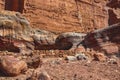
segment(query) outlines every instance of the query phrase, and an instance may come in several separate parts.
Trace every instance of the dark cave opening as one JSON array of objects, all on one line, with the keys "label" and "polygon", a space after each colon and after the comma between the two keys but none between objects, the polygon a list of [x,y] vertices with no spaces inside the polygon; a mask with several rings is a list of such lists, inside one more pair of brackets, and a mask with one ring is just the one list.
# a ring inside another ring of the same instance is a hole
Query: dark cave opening
[{"label": "dark cave opening", "polygon": [[5,10],[15,11],[18,12],[23,13],[24,7],[24,0],[5,0]]}]

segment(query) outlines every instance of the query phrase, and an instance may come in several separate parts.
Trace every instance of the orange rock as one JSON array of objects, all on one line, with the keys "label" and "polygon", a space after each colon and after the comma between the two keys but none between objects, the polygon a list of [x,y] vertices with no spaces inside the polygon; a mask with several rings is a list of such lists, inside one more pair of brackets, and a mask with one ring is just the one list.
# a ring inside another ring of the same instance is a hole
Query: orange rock
[{"label": "orange rock", "polygon": [[20,60],[19,59],[14,57],[15,56],[2,56],[0,59],[0,69],[5,75],[10,76],[16,76],[23,72],[24,71],[28,70],[27,69],[27,65],[24,61]]},{"label": "orange rock", "polygon": [[94,54],[95,59],[101,61],[105,61],[106,60],[106,56],[102,53],[98,53]]}]

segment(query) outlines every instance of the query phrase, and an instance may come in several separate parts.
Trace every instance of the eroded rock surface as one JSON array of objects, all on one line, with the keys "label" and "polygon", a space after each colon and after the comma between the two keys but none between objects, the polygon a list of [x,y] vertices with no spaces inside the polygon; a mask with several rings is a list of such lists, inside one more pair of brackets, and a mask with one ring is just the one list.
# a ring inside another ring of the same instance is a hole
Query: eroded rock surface
[{"label": "eroded rock surface", "polygon": [[56,35],[53,33],[48,31],[37,29],[34,30],[34,35],[32,37],[34,41],[35,45],[35,49],[40,50],[44,50],[57,49],[57,47],[55,43],[55,41],[58,35]]},{"label": "eroded rock surface", "polygon": [[[108,26],[109,25],[117,23],[119,21],[120,5],[119,7],[120,1],[118,0],[82,0],[65,0],[67,1],[59,0],[45,0],[47,1],[41,0],[42,1],[34,0],[26,0],[25,3],[24,10],[23,14],[28,18],[31,23],[32,27],[36,27],[41,29],[46,30],[52,31],[58,33],[74,31],[79,32],[87,32],[95,30],[99,28]],[[3,10],[5,6],[5,0],[1,0],[0,3],[0,9],[2,9]]]},{"label": "eroded rock surface", "polygon": [[99,28],[104,27],[108,25],[108,15],[106,5],[107,1],[103,0],[69,0],[45,0],[47,1],[41,0],[42,1],[36,0],[27,0],[25,3],[25,8],[24,15],[28,18],[32,25],[32,27],[36,27],[41,29],[46,30],[52,31],[57,33],[70,32],[74,31],[79,32],[87,32],[92,31]]},{"label": "eroded rock surface", "polygon": [[120,51],[120,23],[116,24],[115,24],[105,28],[98,30],[95,31],[88,34],[87,35],[85,39],[85,44],[87,48],[92,48],[96,50],[103,51],[108,54],[110,54],[119,53]]},{"label": "eroded rock surface", "polygon": [[34,44],[33,43],[32,44],[33,40],[31,36],[30,37],[31,29],[29,22],[20,14],[20,13],[8,11],[0,11],[0,43],[1,41],[0,46],[0,50],[4,50],[3,51],[5,50],[17,52],[21,52],[26,49],[29,50],[28,48],[30,48],[31,50],[35,47],[31,46]]}]

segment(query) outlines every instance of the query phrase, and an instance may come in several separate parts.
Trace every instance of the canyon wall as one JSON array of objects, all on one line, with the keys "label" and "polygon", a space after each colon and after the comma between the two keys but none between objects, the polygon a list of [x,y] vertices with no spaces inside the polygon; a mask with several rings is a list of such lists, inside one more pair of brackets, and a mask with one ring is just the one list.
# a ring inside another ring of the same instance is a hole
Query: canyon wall
[{"label": "canyon wall", "polygon": [[91,0],[27,0],[26,3],[25,12],[25,16],[28,17],[31,22],[33,26],[34,27],[41,28],[41,29],[53,31],[58,33],[61,32],[73,31],[78,32],[88,32],[95,29],[107,26],[108,22],[108,16],[106,6],[105,8],[106,3],[105,1]]},{"label": "canyon wall", "polygon": [[[111,1],[103,0],[25,0],[25,6],[23,15],[26,16],[31,23],[32,27],[36,27],[45,30],[47,30],[58,33],[71,31],[80,32],[89,32],[95,30],[99,28],[105,27],[109,25],[113,24],[117,22],[119,22],[119,13],[120,15],[119,7],[119,0],[109,0]],[[3,9],[4,9],[4,0],[1,0],[0,3],[0,8]],[[118,7],[115,6],[117,6],[118,4]]]}]

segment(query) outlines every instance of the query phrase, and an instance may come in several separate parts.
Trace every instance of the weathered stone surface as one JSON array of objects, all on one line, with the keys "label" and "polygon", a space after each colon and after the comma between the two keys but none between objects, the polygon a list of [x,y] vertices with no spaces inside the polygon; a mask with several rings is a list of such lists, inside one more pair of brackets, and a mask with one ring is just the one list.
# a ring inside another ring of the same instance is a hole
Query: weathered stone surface
[{"label": "weathered stone surface", "polygon": [[34,48],[33,44],[34,46],[33,40],[31,36],[31,30],[29,22],[19,13],[15,12],[7,11],[0,11],[0,50],[5,50],[17,52],[21,52],[22,54],[23,50],[27,49],[26,50],[32,49],[30,50],[34,49]]},{"label": "weathered stone surface", "polygon": [[25,40],[32,41],[32,40],[28,35],[28,34],[31,30],[29,22],[27,21],[25,17],[23,17],[20,13],[16,12],[6,11],[0,11],[0,36],[6,37],[10,37],[21,40]]},{"label": "weathered stone surface", "polygon": [[33,27],[36,27],[45,30],[53,31],[57,33],[68,32],[76,31],[77,32],[87,32],[92,31],[99,28],[104,27],[108,25],[108,18],[106,5],[107,1],[103,0],[51,0],[45,0],[47,1],[41,0],[42,1],[36,0],[27,0],[25,3],[25,10],[24,15],[30,20]]},{"label": "weathered stone surface", "polygon": [[7,76],[16,76],[20,74],[22,72],[26,71],[27,69],[27,65],[24,61],[20,60],[19,59],[14,57],[15,56],[2,56],[0,59],[0,70]]},{"label": "weathered stone surface", "polygon": [[95,31],[90,33],[86,36],[85,40],[84,40],[86,47],[95,49],[96,50],[103,51],[108,54],[110,54],[119,53],[120,51],[120,23],[114,25],[112,25],[108,27],[98,30]]},{"label": "weathered stone surface", "polygon": [[[116,23],[119,21],[120,5],[119,7],[120,1],[118,0],[65,0],[67,1],[59,0],[45,0],[47,1],[41,0],[43,1],[35,0],[27,0],[26,2],[25,0],[24,14],[31,22],[32,26],[35,27],[46,30],[57,32],[57,33],[62,32],[76,31],[79,32],[87,32],[92,31],[99,28]],[[5,0],[1,0],[0,3],[0,9],[2,9],[3,11],[5,4]]]},{"label": "weathered stone surface", "polygon": [[[69,0],[65,1],[61,0],[57,0],[49,1],[51,0],[46,0],[46,2],[42,1],[34,0],[35,1],[29,0],[27,0],[25,3],[25,10],[24,14],[31,22],[34,28],[35,27],[59,33],[60,32],[72,31],[79,32],[87,32],[95,30],[95,29],[103,27],[107,25],[108,24],[110,25],[116,23],[120,21],[119,16],[119,0],[111,0],[107,2],[108,1],[102,0],[104,1],[96,0],[91,0],[93,1],[88,0],[84,1],[85,0]],[[55,34],[48,32],[40,30],[32,30],[33,32],[33,34],[31,34],[31,29],[29,26],[29,22],[23,17],[18,13],[5,11],[1,11],[0,14],[0,33],[1,37],[0,39],[1,43],[0,48],[1,46],[1,50],[16,51],[16,52],[27,53],[26,51],[31,52],[30,50],[32,49],[33,51],[34,47],[34,42],[35,44],[35,49],[64,49],[77,48],[75,47],[82,41],[76,38],[73,34],[69,35],[64,34],[64,33],[60,35],[55,42],[56,36]],[[119,45],[116,46],[116,43],[111,43],[111,41],[108,41],[108,44],[110,44],[113,52],[112,53],[109,48],[109,51],[106,46],[102,46],[101,50],[106,51],[106,53],[110,53],[111,52],[111,54],[119,51]],[[4,0],[2,0],[1,2],[0,0],[0,5],[3,6],[4,4]],[[103,39],[97,39],[98,42],[102,40]],[[61,35],[67,35],[62,37],[63,38],[60,37]],[[96,46],[96,48],[99,48],[99,46]],[[108,7],[110,8],[106,8],[106,6]],[[7,45],[5,44],[9,44],[9,46]],[[50,36],[46,35],[49,34]],[[93,46],[96,45],[95,43]]]},{"label": "weathered stone surface", "polygon": [[35,44],[35,49],[39,49],[40,50],[45,49],[43,50],[48,49],[46,50],[53,49],[57,49],[56,44],[55,46],[55,42],[57,35],[56,35],[53,33],[48,31],[37,29],[34,30],[34,35],[32,36]]},{"label": "weathered stone surface", "polygon": [[82,40],[83,42],[85,35],[86,37],[86,34],[80,33],[71,32],[68,32],[61,34],[57,37],[56,42],[57,47],[58,45],[58,49],[73,49],[77,48],[81,43],[82,45]]},{"label": "weathered stone surface", "polygon": [[37,29],[33,29],[31,28],[29,23],[20,13],[7,11],[1,11],[0,14],[0,42],[1,40],[0,50],[6,50],[11,51],[18,52],[26,54],[29,54],[32,50],[36,49],[40,50],[45,49],[43,50],[58,49],[69,49],[70,47],[75,48],[81,43],[84,38],[84,37],[86,34],[71,32],[64,33],[60,35],[59,36],[54,33],[53,33],[49,31],[41,30]]}]

